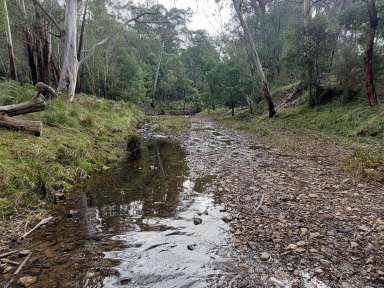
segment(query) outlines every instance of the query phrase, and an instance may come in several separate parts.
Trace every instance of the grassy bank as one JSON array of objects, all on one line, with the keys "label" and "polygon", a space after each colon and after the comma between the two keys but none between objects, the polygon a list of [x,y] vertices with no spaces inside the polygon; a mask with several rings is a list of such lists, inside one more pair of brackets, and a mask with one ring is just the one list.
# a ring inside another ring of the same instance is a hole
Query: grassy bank
[{"label": "grassy bank", "polygon": [[[144,116],[138,108],[130,103],[110,101],[81,94],[72,105],[60,97],[50,101],[46,111],[20,117],[29,119],[42,120],[44,124],[43,137],[35,137],[24,132],[19,132],[0,128],[0,216],[29,213],[46,207],[45,203],[52,203],[53,195],[60,192],[64,193],[70,191],[74,185],[91,174],[105,168],[118,160],[124,154],[125,140],[143,120]],[[33,93],[33,86],[20,86],[15,83],[2,83],[0,85],[0,105],[15,103],[32,98]]]},{"label": "grassy bank", "polygon": [[148,118],[150,119],[149,120],[155,123],[152,127],[153,130],[159,132],[163,131],[167,132],[174,131],[178,131],[188,129],[191,127],[191,120],[190,116],[152,116]]},{"label": "grassy bank", "polygon": [[352,103],[342,104],[337,101],[332,103],[311,108],[304,104],[288,108],[279,108],[277,118],[270,119],[264,114],[251,115],[248,110],[238,110],[234,118],[225,111],[217,112],[212,115],[219,121],[228,126],[242,130],[249,131],[284,149],[291,151],[301,149],[305,143],[328,144],[341,145],[353,151],[348,156],[341,159],[339,163],[342,168],[352,172],[355,176],[367,178],[374,180],[384,181],[384,150],[383,146],[384,138],[384,105],[372,108],[367,105],[366,101],[356,101]]}]

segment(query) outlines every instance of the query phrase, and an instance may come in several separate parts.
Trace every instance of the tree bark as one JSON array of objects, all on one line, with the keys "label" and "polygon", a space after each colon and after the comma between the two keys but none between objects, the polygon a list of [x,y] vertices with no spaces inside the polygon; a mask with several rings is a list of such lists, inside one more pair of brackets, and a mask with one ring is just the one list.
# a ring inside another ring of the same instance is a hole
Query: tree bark
[{"label": "tree bark", "polygon": [[0,113],[0,127],[8,128],[9,129],[24,130],[32,133],[36,136],[42,136],[42,131],[43,125],[41,121],[35,121],[23,120],[10,117],[6,114],[4,113]]},{"label": "tree bark", "polygon": [[9,59],[10,78],[14,80],[17,80],[16,66],[14,53],[12,36],[11,32],[10,23],[6,0],[3,0],[3,8],[5,19],[6,34],[7,40],[7,45],[8,49]]},{"label": "tree bark", "polygon": [[262,66],[260,60],[254,41],[253,37],[245,20],[242,14],[240,5],[238,0],[232,0],[235,9],[246,38],[248,42],[248,52],[250,55],[251,62],[254,69],[251,70],[257,71],[262,82],[262,91],[265,98],[268,106],[269,116],[271,119],[276,113],[273,101],[270,93],[268,81],[266,77]]},{"label": "tree bark", "polygon": [[374,106],[378,104],[378,98],[376,92],[374,81],[373,62],[373,55],[376,30],[378,26],[378,20],[376,4],[376,0],[367,0],[368,5],[369,25],[368,38],[368,42],[364,57],[365,67],[366,86],[369,105]]},{"label": "tree bark", "polygon": [[65,23],[65,29],[63,53],[63,62],[58,88],[59,91],[67,93],[68,97],[71,102],[74,101],[77,78],[79,63],[77,56],[77,14],[78,0],[66,0]]}]

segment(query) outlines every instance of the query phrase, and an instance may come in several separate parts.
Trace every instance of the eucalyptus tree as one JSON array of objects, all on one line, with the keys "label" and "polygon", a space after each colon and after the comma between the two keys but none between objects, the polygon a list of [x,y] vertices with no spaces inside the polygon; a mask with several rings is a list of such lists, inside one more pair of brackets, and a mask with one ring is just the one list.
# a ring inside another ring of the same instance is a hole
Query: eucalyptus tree
[{"label": "eucalyptus tree", "polygon": [[254,40],[247,23],[244,17],[242,10],[242,4],[241,6],[242,1],[236,0],[232,0],[235,10],[241,26],[243,30],[248,43],[248,51],[252,66],[252,72],[257,73],[262,83],[262,92],[266,100],[268,106],[269,116],[271,119],[276,113],[270,90],[269,84],[267,79],[256,48]]},{"label": "eucalyptus tree", "polygon": [[5,23],[4,22],[7,44],[9,60],[9,75],[11,79],[16,80],[17,80],[17,76],[15,58],[13,42],[10,23],[7,5],[7,1],[6,0],[2,0],[2,8],[4,15],[3,15]]}]

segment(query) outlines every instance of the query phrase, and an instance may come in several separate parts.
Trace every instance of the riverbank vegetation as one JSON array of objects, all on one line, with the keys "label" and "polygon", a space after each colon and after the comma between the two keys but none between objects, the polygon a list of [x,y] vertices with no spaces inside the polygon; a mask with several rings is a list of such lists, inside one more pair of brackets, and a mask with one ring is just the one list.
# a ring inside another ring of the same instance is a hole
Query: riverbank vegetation
[{"label": "riverbank vegetation", "polygon": [[[1,130],[0,145],[0,217],[16,213],[20,215],[26,212],[37,211],[47,203],[53,203],[55,196],[71,191],[78,182],[103,169],[107,169],[117,161],[125,152],[126,137],[135,131],[136,126],[140,125],[144,119],[144,115],[138,107],[129,103],[119,102],[83,95],[79,95],[76,102],[70,103],[64,99],[58,98],[50,101],[47,111],[38,114],[29,116],[28,118],[42,120],[45,126],[43,137],[36,137],[20,131]],[[34,92],[32,85],[20,85],[14,82],[0,83],[1,105],[18,100],[30,99]]]}]

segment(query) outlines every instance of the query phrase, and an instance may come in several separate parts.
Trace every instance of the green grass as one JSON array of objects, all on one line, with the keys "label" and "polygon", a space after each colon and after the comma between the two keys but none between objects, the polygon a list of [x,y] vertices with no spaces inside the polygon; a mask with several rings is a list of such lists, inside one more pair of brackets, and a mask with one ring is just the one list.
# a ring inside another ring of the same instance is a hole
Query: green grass
[{"label": "green grass", "polygon": [[343,145],[347,148],[352,149],[353,153],[339,162],[343,169],[350,171],[356,176],[384,182],[384,151],[383,147],[384,137],[384,105],[370,108],[365,100],[346,104],[336,101],[325,105],[319,106],[312,109],[303,104],[295,107],[278,109],[278,116],[270,120],[265,114],[250,115],[247,110],[238,111],[234,118],[226,113],[215,114],[214,117],[219,121],[229,126],[254,133],[268,140],[273,144],[288,150],[300,149],[306,143]]},{"label": "green grass", "polygon": [[189,129],[191,126],[191,118],[188,116],[153,116],[149,118],[149,119],[155,123],[152,127],[153,130],[159,132],[163,131],[182,130]]},{"label": "green grass", "polygon": [[[127,137],[134,132],[136,126],[143,122],[144,116],[139,108],[129,103],[121,102],[115,102],[85,95],[79,95],[74,103],[69,103],[63,96],[50,101],[46,111],[19,117],[44,121],[43,137],[36,137],[22,131],[14,131],[0,128],[0,216],[7,216],[15,213],[23,215],[46,208],[46,203],[51,203],[55,192],[68,192],[80,181],[89,175],[102,169],[103,165],[111,165],[123,155]],[[0,104],[16,103],[31,98],[34,93],[30,85],[23,86],[10,82],[1,82],[0,87]]]}]

